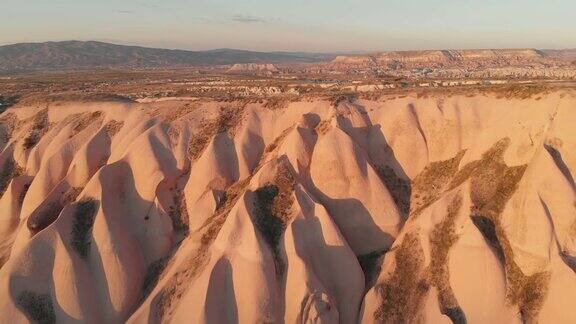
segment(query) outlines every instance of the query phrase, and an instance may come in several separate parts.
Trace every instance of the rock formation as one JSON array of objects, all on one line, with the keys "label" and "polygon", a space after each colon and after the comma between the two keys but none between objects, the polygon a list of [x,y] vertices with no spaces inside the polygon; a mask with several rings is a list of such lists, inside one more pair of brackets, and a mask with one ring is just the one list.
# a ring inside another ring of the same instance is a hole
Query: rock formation
[{"label": "rock formation", "polygon": [[198,100],[145,103],[113,102],[60,102],[14,105],[0,115],[0,322],[179,323],[376,323],[428,322],[433,323],[519,323],[523,322],[576,323],[576,312],[571,304],[576,298],[576,183],[575,92],[558,91],[519,98],[482,94],[473,96],[436,94],[426,97],[389,95],[380,99],[330,100],[312,97],[272,108],[264,102]]}]

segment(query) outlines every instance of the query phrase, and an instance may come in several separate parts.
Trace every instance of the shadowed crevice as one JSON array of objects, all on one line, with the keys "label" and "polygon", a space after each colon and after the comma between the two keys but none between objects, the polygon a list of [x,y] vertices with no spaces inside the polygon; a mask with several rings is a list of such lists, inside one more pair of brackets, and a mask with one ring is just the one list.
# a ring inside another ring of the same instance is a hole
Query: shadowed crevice
[{"label": "shadowed crevice", "polygon": [[555,225],[553,221],[552,215],[547,205],[541,197],[539,197],[540,202],[551,225],[553,230],[553,236],[559,252],[560,257],[565,264],[572,269],[572,271],[576,273],[576,257],[568,254],[562,246],[558,239],[556,234]]},{"label": "shadowed crevice", "polygon": [[573,190],[576,191],[576,184],[572,174],[570,170],[563,160],[562,155],[559,151],[550,145],[544,144],[544,146],[550,155],[553,159],[556,165],[560,170],[565,177],[569,182]]}]

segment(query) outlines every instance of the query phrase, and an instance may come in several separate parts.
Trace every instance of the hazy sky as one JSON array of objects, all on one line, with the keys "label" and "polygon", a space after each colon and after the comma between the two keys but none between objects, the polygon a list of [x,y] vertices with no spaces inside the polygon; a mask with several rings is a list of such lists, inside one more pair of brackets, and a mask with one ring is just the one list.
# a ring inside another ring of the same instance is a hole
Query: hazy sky
[{"label": "hazy sky", "polygon": [[262,50],[346,51],[440,48],[501,48],[524,47],[547,48],[576,48],[576,0],[281,0],[16,0],[0,0],[0,44],[54,40],[98,40],[126,44],[188,49],[236,48]]}]

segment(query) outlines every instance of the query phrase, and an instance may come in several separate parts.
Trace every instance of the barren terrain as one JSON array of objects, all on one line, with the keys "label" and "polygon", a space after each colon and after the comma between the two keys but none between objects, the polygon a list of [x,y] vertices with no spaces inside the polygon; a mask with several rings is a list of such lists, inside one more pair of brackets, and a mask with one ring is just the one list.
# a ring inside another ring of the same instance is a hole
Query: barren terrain
[{"label": "barren terrain", "polygon": [[[570,80],[526,83],[423,86],[417,80],[405,86],[358,91],[335,78],[333,87],[321,87],[328,79],[246,76],[170,71],[120,73],[101,71],[94,74],[60,74],[16,76],[1,80],[4,94],[0,125],[0,322],[181,323],[260,323],[264,322],[379,323],[425,322],[436,323],[576,323],[576,313],[571,305],[576,296],[576,155],[576,93]],[[263,70],[250,64],[232,70]]]},{"label": "barren terrain", "polygon": [[[576,69],[571,51],[491,50],[391,52],[330,58],[299,54],[219,51],[208,56],[215,64],[186,65],[208,54],[90,44],[48,44],[46,62],[70,54],[85,70],[46,70],[0,76],[0,322],[97,323],[575,323],[576,315],[572,305],[576,292],[576,131]],[[34,56],[13,56],[14,61],[33,62]],[[91,46],[100,57],[85,56]]]}]

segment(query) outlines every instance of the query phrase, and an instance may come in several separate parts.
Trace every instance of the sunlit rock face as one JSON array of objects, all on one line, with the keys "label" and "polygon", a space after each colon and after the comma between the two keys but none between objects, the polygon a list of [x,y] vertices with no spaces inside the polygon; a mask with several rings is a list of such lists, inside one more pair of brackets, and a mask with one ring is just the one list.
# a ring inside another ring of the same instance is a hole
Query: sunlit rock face
[{"label": "sunlit rock face", "polygon": [[[308,98],[274,106],[264,102],[199,100],[144,103],[118,102],[69,102],[12,106],[0,115],[0,322],[179,323],[372,323],[443,322],[466,323],[576,323],[576,312],[572,304],[576,297],[576,183],[575,93],[566,90],[542,93],[454,95],[389,95],[374,100]],[[401,58],[404,63],[457,60],[485,60],[504,56],[525,60],[540,55],[536,52],[461,52],[430,51]],[[384,63],[390,55],[376,58]]]}]

